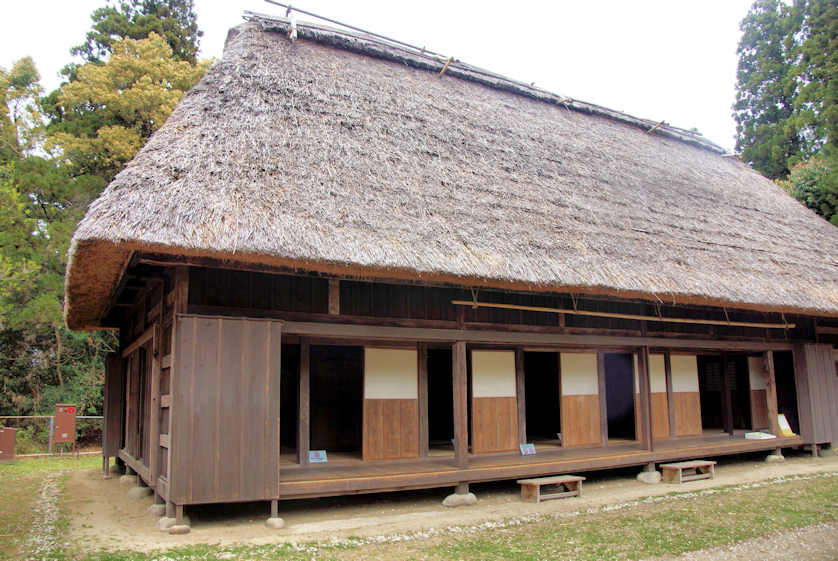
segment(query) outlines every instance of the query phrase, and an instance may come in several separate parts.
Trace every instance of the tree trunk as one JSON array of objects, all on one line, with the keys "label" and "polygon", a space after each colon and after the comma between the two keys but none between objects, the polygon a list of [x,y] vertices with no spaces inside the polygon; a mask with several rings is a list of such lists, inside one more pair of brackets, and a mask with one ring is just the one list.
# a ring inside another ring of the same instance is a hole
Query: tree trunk
[{"label": "tree trunk", "polygon": [[63,379],[61,371],[61,363],[62,347],[62,343],[60,335],[60,329],[57,325],[54,328],[57,346],[56,363],[56,369],[58,377],[60,387],[63,387]]}]

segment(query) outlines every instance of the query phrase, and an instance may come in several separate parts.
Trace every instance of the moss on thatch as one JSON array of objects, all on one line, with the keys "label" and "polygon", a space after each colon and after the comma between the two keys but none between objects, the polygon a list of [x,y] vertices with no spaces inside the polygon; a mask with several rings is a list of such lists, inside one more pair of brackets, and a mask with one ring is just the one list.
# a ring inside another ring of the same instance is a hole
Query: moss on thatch
[{"label": "moss on thatch", "polygon": [[67,323],[74,328],[97,326],[132,251],[204,256],[378,278],[405,278],[549,291],[573,291],[838,316],[838,230],[803,207],[772,183],[697,135],[667,126],[648,134],[647,122],[587,104],[571,102],[459,64],[439,77],[436,61],[351,35],[313,26],[300,26],[300,39],[292,44],[281,32],[282,22],[262,20],[234,28],[222,58],[181,102],[164,125],[91,206],[73,238],[67,281]]}]

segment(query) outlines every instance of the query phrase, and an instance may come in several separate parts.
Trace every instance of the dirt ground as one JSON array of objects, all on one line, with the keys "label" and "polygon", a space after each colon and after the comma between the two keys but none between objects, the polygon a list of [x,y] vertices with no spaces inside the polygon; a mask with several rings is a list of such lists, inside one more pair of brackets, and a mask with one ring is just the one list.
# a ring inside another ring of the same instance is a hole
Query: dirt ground
[{"label": "dirt ground", "polygon": [[[115,478],[104,480],[97,470],[74,472],[67,481],[65,507],[70,516],[69,542],[88,550],[130,550],[146,552],[193,544],[248,545],[288,542],[328,542],[334,539],[353,537],[388,536],[456,526],[467,526],[529,515],[579,511],[672,493],[759,481],[776,477],[838,471],[838,457],[816,458],[800,453],[779,464],[765,464],[761,455],[743,456],[720,460],[715,479],[694,482],[680,486],[664,484],[646,485],[635,480],[637,468],[588,473],[583,497],[535,504],[520,502],[519,488],[514,481],[470,486],[480,500],[476,506],[447,509],[440,502],[452,489],[442,489],[280,502],[280,515],[286,520],[286,529],[270,530],[264,524],[268,511],[267,503],[194,507],[186,510],[192,521],[192,532],[185,535],[170,535],[157,529],[157,519],[146,512],[153,499],[132,499],[127,496],[128,486]],[[774,559],[763,555],[760,559]]]}]

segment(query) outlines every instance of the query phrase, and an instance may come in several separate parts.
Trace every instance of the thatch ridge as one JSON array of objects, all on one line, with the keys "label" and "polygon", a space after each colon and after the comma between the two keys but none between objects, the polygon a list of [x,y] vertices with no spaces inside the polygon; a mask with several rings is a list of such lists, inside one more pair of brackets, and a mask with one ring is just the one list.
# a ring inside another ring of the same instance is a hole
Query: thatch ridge
[{"label": "thatch ridge", "polygon": [[[298,37],[367,56],[389,60],[420,69],[435,72],[445,72],[448,76],[475,82],[493,88],[513,93],[580,112],[602,116],[707,149],[720,154],[725,154],[726,150],[705,138],[698,132],[640,118],[602,106],[560,95],[492,72],[457,60],[440,58],[421,51],[417,52],[398,44],[389,43],[377,38],[349,31],[308,22],[297,26]],[[245,11],[245,20],[257,23],[263,30],[288,34],[292,23],[287,19],[253,12]]]},{"label": "thatch ridge", "polygon": [[374,58],[301,37],[295,44],[255,23],[245,23],[232,32],[223,57],[186,96],[158,132],[91,206],[73,238],[67,277],[67,321],[72,328],[97,326],[132,250],[208,257],[380,278],[412,278],[543,291],[575,291],[821,315],[838,315],[838,231],[741,162],[667,134],[647,134],[641,126],[598,113],[586,113],[472,80],[454,79],[381,57]]}]

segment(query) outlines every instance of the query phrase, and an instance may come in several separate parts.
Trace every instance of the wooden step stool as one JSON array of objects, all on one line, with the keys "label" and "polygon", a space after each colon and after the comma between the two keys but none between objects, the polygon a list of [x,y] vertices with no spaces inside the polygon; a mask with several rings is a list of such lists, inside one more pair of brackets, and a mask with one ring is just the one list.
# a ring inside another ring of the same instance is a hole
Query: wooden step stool
[{"label": "wooden step stool", "polygon": [[[576,496],[582,496],[582,483],[585,479],[585,477],[570,475],[560,475],[544,477],[518,480],[517,483],[521,485],[521,496],[523,501],[538,502],[553,499]],[[546,493],[542,493],[542,486],[558,486],[563,484],[567,489],[567,491],[559,491],[553,490]]]},{"label": "wooden step stool", "polygon": [[686,482],[704,479],[710,479],[714,478],[716,462],[707,460],[694,460],[674,463],[661,464],[662,476],[663,481],[667,483],[676,483],[680,484]]}]

